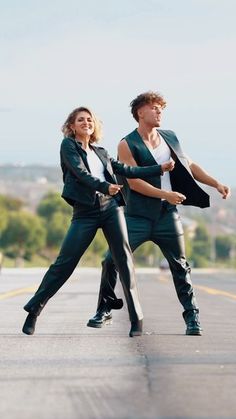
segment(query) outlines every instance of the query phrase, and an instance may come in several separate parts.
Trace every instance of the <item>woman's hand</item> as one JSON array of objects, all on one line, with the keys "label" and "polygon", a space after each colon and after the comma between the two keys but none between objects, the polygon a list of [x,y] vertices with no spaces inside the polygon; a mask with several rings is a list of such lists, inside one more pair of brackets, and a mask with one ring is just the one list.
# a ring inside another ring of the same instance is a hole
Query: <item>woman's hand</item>
[{"label": "woman's hand", "polygon": [[121,189],[124,186],[122,185],[114,184],[110,184],[109,187],[108,192],[109,190],[109,195],[113,196],[117,194]]},{"label": "woman's hand", "polygon": [[162,169],[163,172],[172,171],[174,169],[175,165],[175,163],[173,159],[168,160],[170,161],[164,163],[161,165]]}]

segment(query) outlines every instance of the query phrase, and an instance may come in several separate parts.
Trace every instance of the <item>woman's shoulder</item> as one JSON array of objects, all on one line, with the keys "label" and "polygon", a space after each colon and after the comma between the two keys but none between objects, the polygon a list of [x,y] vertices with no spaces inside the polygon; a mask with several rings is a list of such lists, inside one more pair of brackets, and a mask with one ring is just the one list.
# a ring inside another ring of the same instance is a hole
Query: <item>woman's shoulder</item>
[{"label": "woman's shoulder", "polygon": [[108,154],[108,151],[103,147],[93,144],[92,143],[92,147],[99,152],[103,154]]},{"label": "woman's shoulder", "polygon": [[75,141],[74,138],[70,137],[64,137],[62,140],[62,144],[64,142],[65,143],[70,142],[74,142]]},{"label": "woman's shoulder", "polygon": [[105,148],[100,146],[100,145],[92,143],[91,146],[97,149],[104,150],[106,151]]},{"label": "woman's shoulder", "polygon": [[75,138],[69,137],[64,137],[61,142],[61,149],[68,149],[66,148],[72,149],[76,148],[76,143],[74,139]]}]

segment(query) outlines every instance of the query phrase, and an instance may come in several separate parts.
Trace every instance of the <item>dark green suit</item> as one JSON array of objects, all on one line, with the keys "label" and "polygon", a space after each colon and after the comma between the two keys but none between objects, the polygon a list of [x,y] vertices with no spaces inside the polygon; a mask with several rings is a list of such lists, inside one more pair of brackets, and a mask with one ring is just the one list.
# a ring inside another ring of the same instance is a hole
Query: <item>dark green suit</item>
[{"label": "dark green suit", "polygon": [[[132,190],[128,186],[127,181],[124,180],[127,203],[125,210],[128,232],[130,246],[132,251],[142,244],[147,241],[152,241],[159,246],[169,263],[178,297],[185,311],[198,310],[190,276],[190,267],[186,260],[185,253],[183,230],[179,215],[176,206],[157,198],[148,197]],[[178,140],[176,136],[172,131],[158,130],[171,150],[171,154],[175,161],[175,168],[170,174],[172,190],[183,193],[186,197],[183,205],[193,205],[203,208],[209,206],[209,196],[198,186],[193,177],[190,170],[187,159],[182,151]],[[110,253],[108,252],[105,259],[102,264],[103,266],[101,284],[98,303],[98,308],[102,308],[106,302],[115,300],[116,296],[114,290],[116,284],[117,272]],[[145,144],[136,130],[124,137],[136,162],[140,166],[152,165],[157,164],[150,151]],[[145,181],[156,187],[161,189],[161,180],[160,176],[152,176]]]}]

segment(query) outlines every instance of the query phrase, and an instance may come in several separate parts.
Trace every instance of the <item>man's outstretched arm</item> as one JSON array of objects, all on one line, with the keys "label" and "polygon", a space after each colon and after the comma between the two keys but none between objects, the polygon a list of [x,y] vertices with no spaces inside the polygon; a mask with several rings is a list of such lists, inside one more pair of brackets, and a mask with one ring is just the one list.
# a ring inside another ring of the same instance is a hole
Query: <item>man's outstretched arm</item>
[{"label": "man's outstretched arm", "polygon": [[230,188],[217,181],[216,179],[212,177],[203,169],[198,165],[195,163],[191,161],[189,165],[194,179],[202,183],[212,187],[216,189],[221,194],[223,199],[227,199],[230,195]]}]

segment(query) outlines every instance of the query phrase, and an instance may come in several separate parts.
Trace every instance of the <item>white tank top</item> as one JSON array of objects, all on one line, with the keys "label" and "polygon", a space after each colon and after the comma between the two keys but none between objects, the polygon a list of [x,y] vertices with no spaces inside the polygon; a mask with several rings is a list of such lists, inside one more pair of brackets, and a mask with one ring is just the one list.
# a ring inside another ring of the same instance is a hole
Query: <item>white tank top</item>
[{"label": "white tank top", "polygon": [[[160,144],[154,149],[150,149],[150,151],[157,163],[160,165],[170,160],[171,156],[171,152],[170,149],[160,134],[159,133],[160,139]],[[161,177],[161,189],[168,191],[172,191],[171,183],[170,180],[170,176],[169,172],[164,172],[162,176]]]},{"label": "white tank top", "polygon": [[91,173],[94,177],[98,178],[102,181],[104,181],[106,180],[104,174],[104,166],[103,164],[97,155],[92,149],[87,149],[89,150],[86,150],[87,155],[87,159],[88,163]]}]

